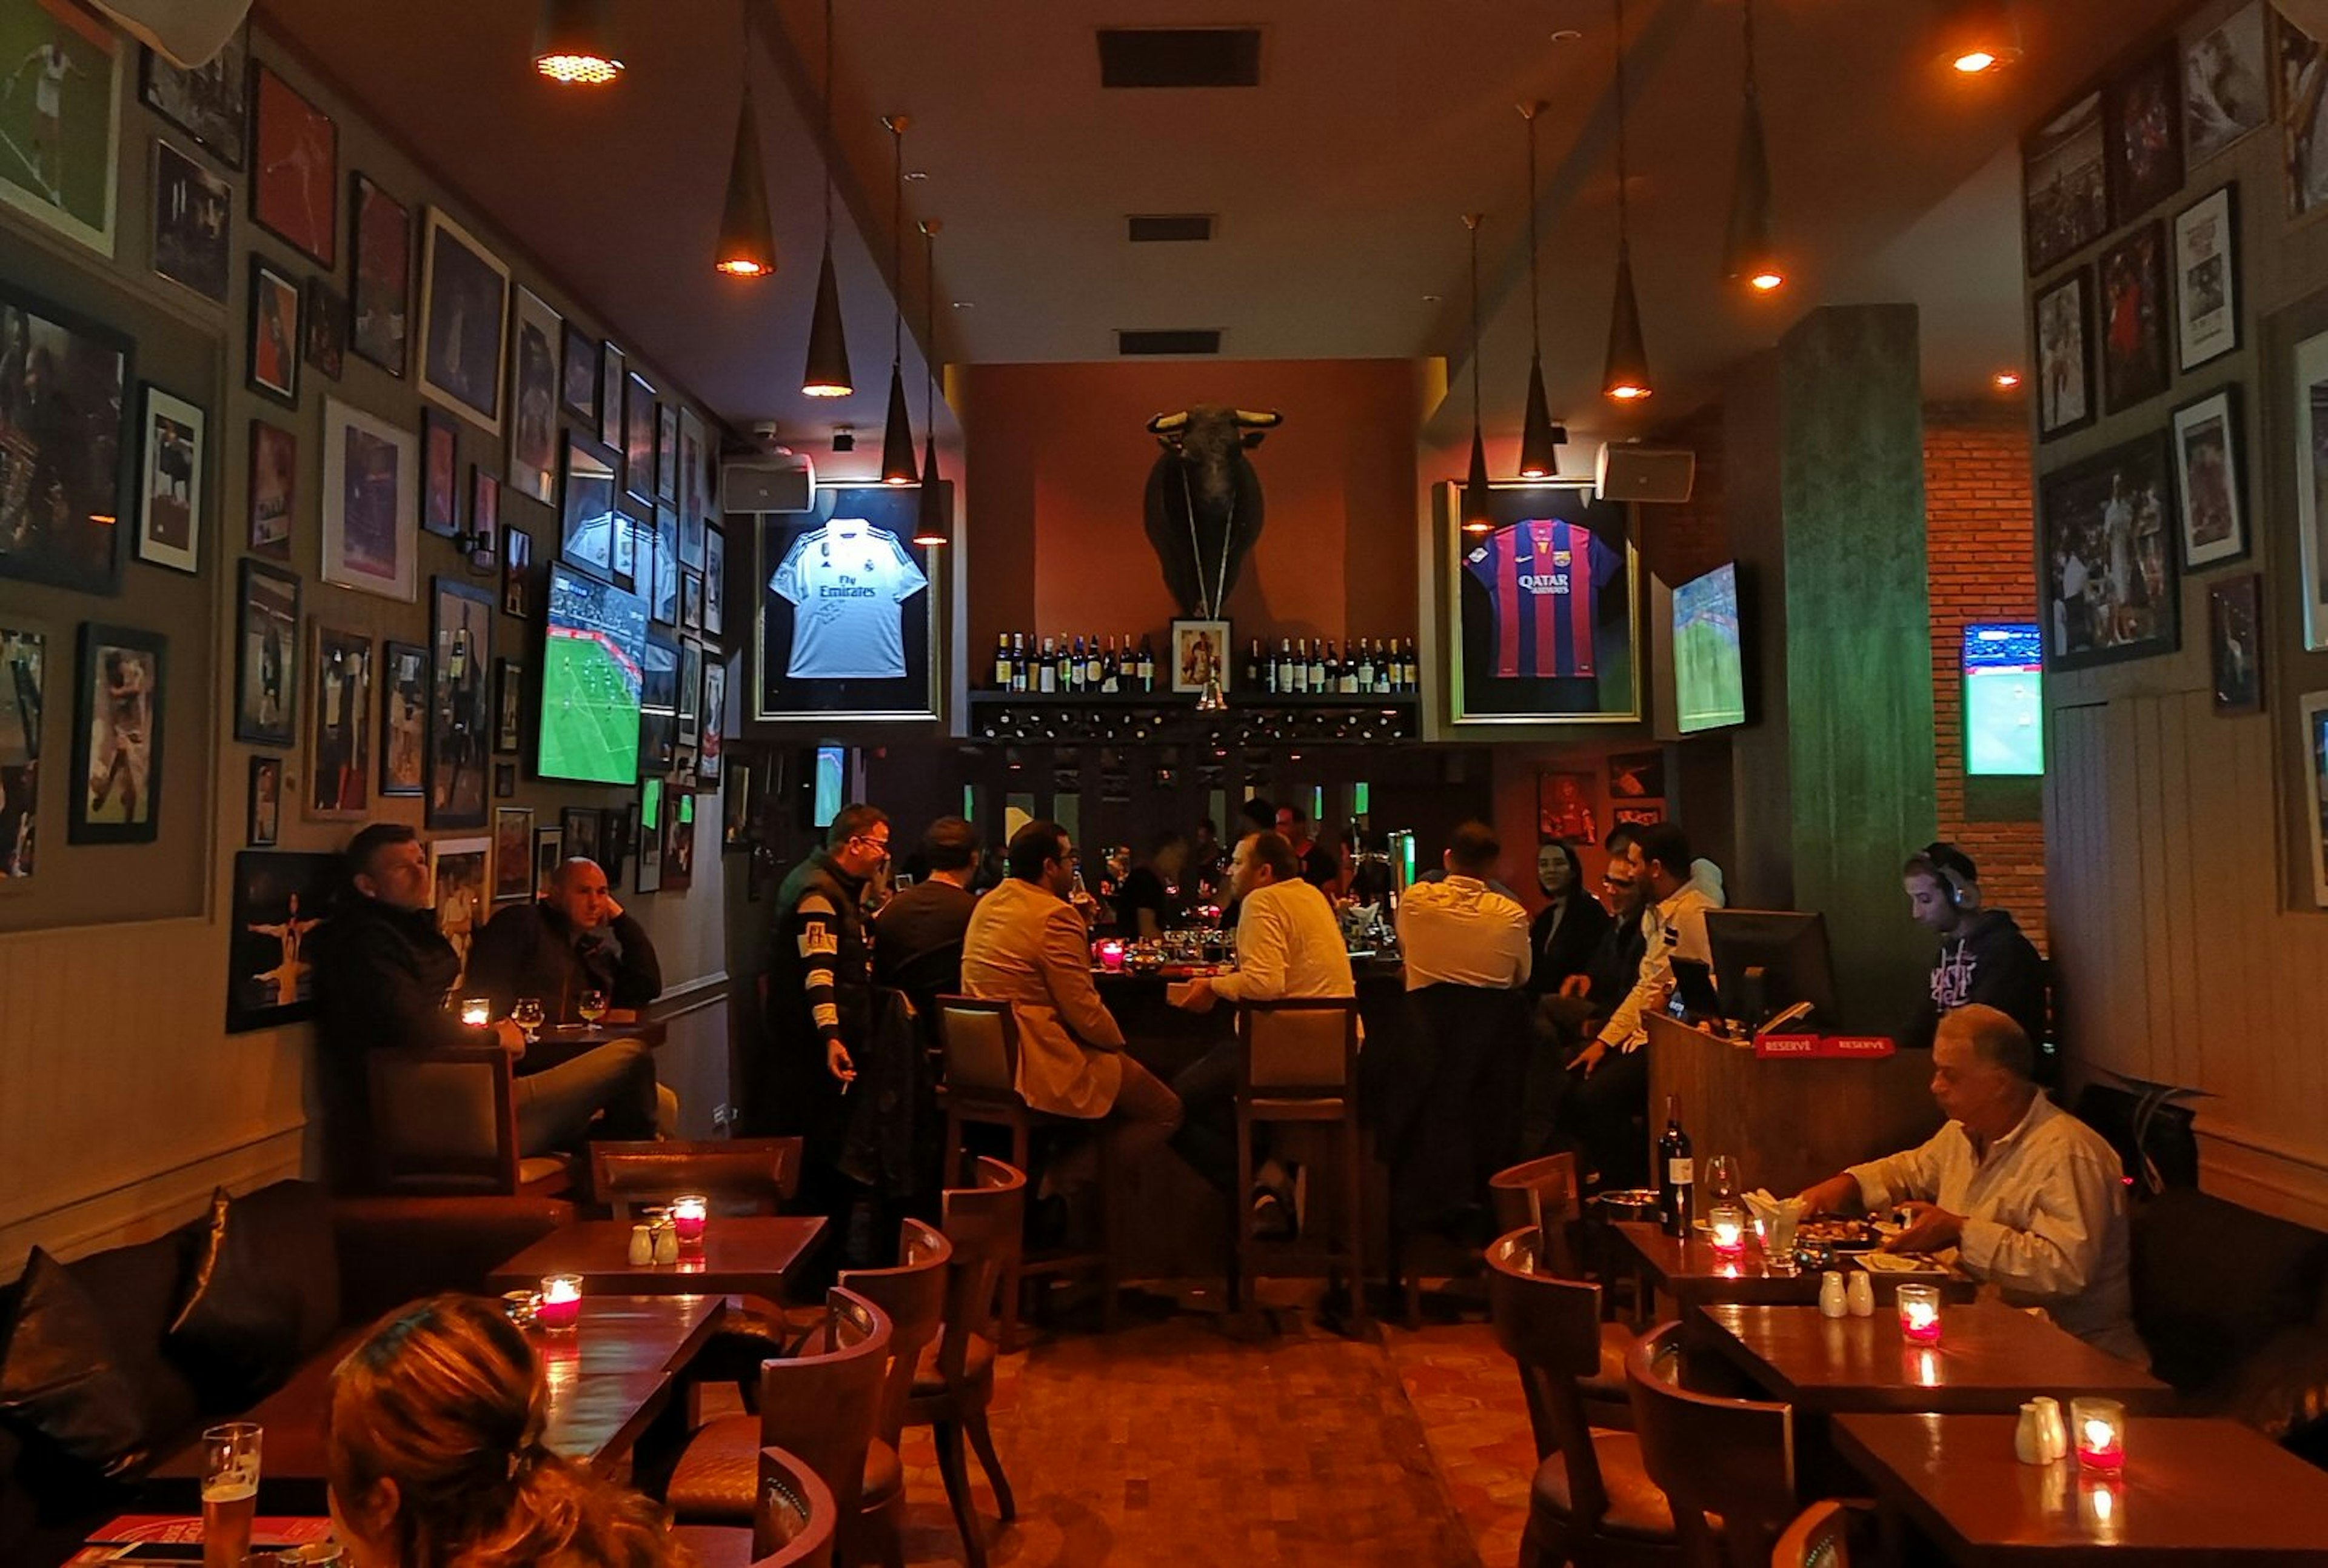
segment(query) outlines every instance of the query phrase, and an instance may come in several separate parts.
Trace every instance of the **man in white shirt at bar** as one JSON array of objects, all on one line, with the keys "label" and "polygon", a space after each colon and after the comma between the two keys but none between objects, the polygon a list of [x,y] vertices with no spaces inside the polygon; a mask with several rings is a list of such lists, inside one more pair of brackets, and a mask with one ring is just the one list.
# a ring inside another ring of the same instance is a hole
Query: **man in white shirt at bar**
[{"label": "man in white shirt at bar", "polygon": [[1802,1193],[1807,1214],[1901,1208],[1908,1225],[1885,1244],[1889,1251],[1932,1253],[1954,1247],[1958,1266],[2015,1306],[2042,1308],[2060,1328],[2100,1349],[2144,1364],[2149,1357],[2131,1322],[2127,1217],[2121,1161],[2106,1139],[2047,1099],[2033,1080],[2035,1049],[2018,1024],[1996,1008],[1970,1003],[1942,1017],[1933,1047],[1932,1094],[1949,1120],[1928,1142],[1915,1149],[1853,1167]]},{"label": "man in white shirt at bar", "polygon": [[1438,881],[1418,882],[1406,891],[1396,917],[1409,991],[1439,983],[1495,990],[1513,990],[1525,986],[1531,973],[1532,954],[1526,910],[1514,899],[1488,886],[1500,860],[1500,844],[1492,827],[1475,820],[1458,826],[1442,858],[1447,875]]}]

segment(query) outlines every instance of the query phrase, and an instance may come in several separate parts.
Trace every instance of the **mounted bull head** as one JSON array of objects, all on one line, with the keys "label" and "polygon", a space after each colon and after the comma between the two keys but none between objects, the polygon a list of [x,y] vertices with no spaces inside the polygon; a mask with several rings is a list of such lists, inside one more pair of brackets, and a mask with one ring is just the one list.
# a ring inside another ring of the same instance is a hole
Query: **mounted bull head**
[{"label": "mounted bull head", "polygon": [[1209,618],[1221,615],[1244,558],[1263,530],[1263,510],[1261,483],[1246,455],[1283,416],[1218,406],[1196,406],[1181,412],[1158,415],[1147,424],[1163,448],[1150,471],[1146,485],[1144,512],[1148,537],[1158,556],[1168,586],[1184,615]]}]

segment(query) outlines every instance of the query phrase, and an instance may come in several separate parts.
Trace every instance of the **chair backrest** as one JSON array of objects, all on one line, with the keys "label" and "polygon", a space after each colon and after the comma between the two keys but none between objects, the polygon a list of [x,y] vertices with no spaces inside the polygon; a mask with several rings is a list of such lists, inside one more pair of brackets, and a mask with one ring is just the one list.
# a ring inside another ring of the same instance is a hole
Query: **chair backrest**
[{"label": "chair backrest", "polygon": [[[1725,1561],[1733,1568],[1764,1563],[1797,1507],[1791,1405],[1702,1394],[1683,1386],[1682,1325],[1670,1321],[1640,1337],[1628,1357],[1628,1383],[1646,1471],[1667,1495],[1685,1552],[1704,1562]],[[1713,1550],[1716,1539],[1708,1515],[1719,1518],[1721,1552]]]},{"label": "chair backrest", "polygon": [[1850,1568],[1849,1527],[1855,1512],[1841,1499],[1826,1498],[1812,1503],[1787,1526],[1773,1548],[1769,1560],[1772,1568]]},{"label": "chair backrest", "polygon": [[1582,1219],[1573,1152],[1560,1152],[1515,1165],[1495,1174],[1488,1183],[1494,1223],[1499,1233],[1529,1227],[1540,1232],[1545,1262],[1553,1272],[1570,1278],[1578,1277],[1570,1232]]},{"label": "chair backrest", "polygon": [[629,1218],[636,1207],[662,1203],[683,1194],[698,1194],[731,1206],[747,1202],[758,1213],[774,1214],[798,1190],[803,1140],[797,1137],[700,1141],[593,1141],[590,1145],[594,1197],[613,1207],[617,1217]]},{"label": "chair backrest", "polygon": [[379,1189],[470,1190],[514,1194],[519,1188],[520,1157],[515,1124],[513,1068],[508,1053],[494,1047],[436,1050],[376,1049],[366,1053],[372,1184]]},{"label": "chair backrest", "polygon": [[780,1448],[767,1447],[759,1451],[757,1503],[755,1511],[752,1568],[830,1568],[839,1521],[839,1510],[831,1491],[802,1459]]},{"label": "chair backrest", "polygon": [[1022,1249],[1026,1176],[1005,1161],[990,1157],[977,1157],[970,1187],[945,1189],[942,1196],[942,1224],[953,1250],[937,1366],[949,1389],[958,1389],[963,1378],[973,1336],[994,1340],[1000,1314],[999,1289],[1007,1266]]},{"label": "chair backrest", "polygon": [[1278,1098],[1341,1098],[1355,1091],[1359,1019],[1355,999],[1298,999],[1243,1004],[1238,1015],[1240,1090],[1251,1095]]},{"label": "chair backrest", "polygon": [[1518,1366],[1541,1461],[1557,1451],[1563,1456],[1570,1482],[1572,1519],[1582,1527],[1591,1527],[1606,1513],[1609,1500],[1591,1440],[1591,1429],[1578,1380],[1597,1372],[1600,1363],[1600,1287],[1557,1278],[1538,1270],[1539,1235],[1532,1228],[1508,1232],[1486,1250],[1491,1316],[1497,1342]]},{"label": "chair backrest", "polygon": [[987,1099],[1016,1098],[1019,1049],[1015,1020],[1009,1002],[945,994],[938,999],[937,1008],[946,1087],[951,1094]]},{"label": "chair backrest", "polygon": [[894,1446],[901,1432],[915,1372],[924,1349],[938,1336],[945,1308],[953,1247],[945,1235],[923,1221],[908,1218],[901,1222],[897,1265],[884,1269],[843,1271],[839,1277],[840,1285],[870,1301],[890,1319],[890,1370],[882,1402],[878,1436]]},{"label": "chair backrest", "polygon": [[879,1432],[891,1357],[889,1319],[872,1301],[839,1286],[828,1292],[826,1319],[809,1346],[793,1357],[764,1360],[760,1369],[761,1446],[784,1449],[797,1456],[830,1488],[840,1517],[854,1516],[861,1496],[867,1450]]}]

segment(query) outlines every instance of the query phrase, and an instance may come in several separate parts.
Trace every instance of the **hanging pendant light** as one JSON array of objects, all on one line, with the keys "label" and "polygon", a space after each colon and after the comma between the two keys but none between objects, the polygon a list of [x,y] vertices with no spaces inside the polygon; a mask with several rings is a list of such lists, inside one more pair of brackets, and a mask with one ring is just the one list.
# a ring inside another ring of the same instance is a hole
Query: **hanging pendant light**
[{"label": "hanging pendant light", "polygon": [[608,0],[542,0],[539,10],[533,63],[539,74],[562,85],[594,86],[613,83],[625,67],[611,47]]},{"label": "hanging pendant light", "polygon": [[772,276],[777,269],[778,258],[767,199],[765,180],[753,107],[749,78],[751,53],[751,0],[746,0],[744,10],[744,88],[715,260],[716,270],[729,277],[754,278]]},{"label": "hanging pendant light", "polygon": [[2022,53],[2020,33],[2009,0],[1948,0],[1940,28],[1940,57],[1955,73],[1967,76],[1984,74],[2018,61]]},{"label": "hanging pendant light", "polygon": [[1739,157],[1724,258],[1724,277],[1758,295],[1774,294],[1785,285],[1786,276],[1771,241],[1770,179],[1759,95],[1753,23],[1753,0],[1742,0],[1745,70]]},{"label": "hanging pendant light", "polygon": [[850,397],[854,392],[832,257],[833,210],[833,0],[825,0],[824,122],[823,149],[825,182],[823,245],[802,391],[806,396],[824,398]]},{"label": "hanging pendant light", "polygon": [[1524,420],[1518,473],[1523,479],[1540,480],[1554,475],[1558,467],[1558,448],[1567,440],[1565,429],[1554,424],[1549,414],[1541,362],[1540,292],[1538,250],[1536,117],[1548,105],[1540,101],[1519,108],[1527,129],[1528,215],[1532,359]]},{"label": "hanging pendant light", "polygon": [[1603,382],[1604,396],[1619,402],[1634,402],[1653,394],[1630,262],[1628,195],[1627,117],[1624,64],[1625,35],[1623,0],[1614,0],[1616,69],[1615,73],[1615,104],[1617,114],[1617,184],[1619,248],[1616,286]]},{"label": "hanging pendant light", "polygon": [[919,225],[925,242],[925,333],[924,345],[925,366],[925,431],[915,544],[926,547],[943,546],[951,541],[951,496],[941,483],[934,437],[934,363],[937,351],[934,335],[934,237],[942,226],[940,220],[927,219]]},{"label": "hanging pendant light", "polygon": [[881,479],[885,484],[901,486],[917,484],[919,477],[910,425],[910,417],[902,380],[902,321],[903,301],[902,249],[903,166],[902,137],[910,122],[906,115],[886,117],[883,122],[893,136],[894,155],[893,237],[891,277],[895,307],[893,315],[893,361],[884,437]]},{"label": "hanging pendant light", "polygon": [[1478,231],[1484,213],[1465,214],[1463,221],[1469,233],[1470,332],[1472,395],[1474,417],[1473,439],[1461,502],[1461,527],[1464,533],[1483,534],[1493,530],[1492,493],[1485,454],[1481,418],[1481,383],[1478,272]]}]

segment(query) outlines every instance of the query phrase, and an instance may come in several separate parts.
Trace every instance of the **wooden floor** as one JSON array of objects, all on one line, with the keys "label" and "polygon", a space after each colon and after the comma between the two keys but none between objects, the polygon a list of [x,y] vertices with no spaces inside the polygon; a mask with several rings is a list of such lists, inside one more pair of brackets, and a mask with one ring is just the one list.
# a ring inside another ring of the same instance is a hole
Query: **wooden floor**
[{"label": "wooden floor", "polygon": [[[1338,1568],[1500,1568],[1516,1561],[1534,1454],[1516,1376],[1482,1324],[1383,1330],[1379,1343],[1358,1343],[1322,1331],[1296,1303],[1272,1315],[1273,1336],[1202,1310],[1166,1312],[1159,1301],[1113,1336],[1063,1331],[1001,1362],[993,1425],[1020,1516],[1000,1526],[981,1479],[977,1488],[992,1563],[1024,1568],[1091,1564],[1332,1564]],[[907,1560],[917,1564],[960,1563],[961,1549],[926,1434],[907,1436]]]}]

